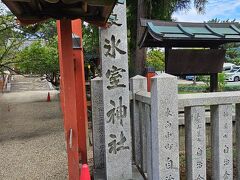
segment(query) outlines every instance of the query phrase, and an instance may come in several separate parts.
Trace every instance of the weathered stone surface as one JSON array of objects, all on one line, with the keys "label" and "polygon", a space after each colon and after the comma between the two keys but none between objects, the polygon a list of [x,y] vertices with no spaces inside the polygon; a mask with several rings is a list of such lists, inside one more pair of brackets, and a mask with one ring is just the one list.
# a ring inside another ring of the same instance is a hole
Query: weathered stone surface
[{"label": "weathered stone surface", "polygon": [[126,4],[124,0],[123,4],[119,3],[115,6],[111,18],[111,27],[100,30],[101,53],[102,67],[103,86],[104,110],[104,117],[105,139],[106,179],[111,180],[128,179],[132,179],[132,151],[130,119],[129,94],[128,58],[127,45],[127,37],[126,14]]},{"label": "weathered stone surface", "polygon": [[152,154],[152,137],[151,120],[151,109],[150,105],[146,105],[145,107],[146,113],[146,123],[147,139],[147,163],[146,161],[147,167],[147,176],[149,180],[152,180],[152,157],[153,159]]},{"label": "weathered stone surface", "polygon": [[139,108],[139,104],[136,100],[135,93],[139,92],[140,91],[147,91],[147,80],[145,77],[138,75],[136,76],[131,78],[130,81],[130,90],[132,91],[133,95],[133,124],[132,122],[133,128],[133,133],[132,131],[133,136],[133,140],[134,140],[133,144],[134,148],[133,149],[134,153],[134,158],[135,162],[137,165],[141,165],[142,150],[140,138],[141,136],[140,131],[141,133],[140,127],[140,123],[139,114],[140,116]]},{"label": "weathered stone surface", "polygon": [[[105,169],[97,169],[99,170],[94,170],[93,175],[94,173],[94,180],[106,180]],[[141,174],[138,170],[137,167],[133,165],[132,167],[133,175],[132,180],[144,180],[143,176]]]},{"label": "weathered stone surface", "polygon": [[237,148],[236,146],[237,154],[237,179],[240,179],[240,104],[236,104],[235,110],[236,112],[236,134],[237,132],[236,137],[236,142]]},{"label": "weathered stone surface", "polygon": [[206,179],[206,150],[205,119],[205,107],[203,106],[199,106],[197,107],[189,107],[185,108],[185,122],[186,131],[185,135],[186,145],[186,159],[187,175],[187,179]]},{"label": "weathered stone surface", "polygon": [[229,180],[233,179],[233,173],[232,140],[232,104],[227,104],[229,105],[225,105],[211,106],[211,110],[212,132],[212,157],[213,163],[212,167],[213,179],[221,179],[225,180],[229,179]]},{"label": "weathered stone surface", "polygon": [[93,146],[94,164],[94,168],[96,169],[100,169],[105,168],[105,142],[104,137],[105,139],[104,132],[104,118],[103,103],[102,78],[98,77],[96,78],[91,80],[91,85],[92,105],[92,113],[93,133]]},{"label": "weathered stone surface", "polygon": [[145,106],[146,104],[139,102],[140,118],[140,131],[141,145],[142,149],[141,160],[141,168],[144,173],[148,172],[147,171],[147,131],[146,127],[147,123],[146,121],[147,119],[146,115],[146,110]]},{"label": "weathered stone surface", "polygon": [[231,104],[240,103],[240,92],[238,91],[234,92],[225,92],[207,93],[188,94],[182,94],[178,95],[179,102],[178,100],[179,109],[187,106],[199,106],[206,105],[204,106],[210,105],[227,104]]},{"label": "weathered stone surface", "polygon": [[152,178],[153,180],[160,179],[173,179],[178,180],[180,179],[179,172],[179,152],[178,116],[177,82],[177,78],[173,76],[164,73],[158,76],[152,77],[152,84],[151,91],[152,95],[151,102],[151,114],[152,122],[151,120],[152,136],[152,168],[153,166]]}]

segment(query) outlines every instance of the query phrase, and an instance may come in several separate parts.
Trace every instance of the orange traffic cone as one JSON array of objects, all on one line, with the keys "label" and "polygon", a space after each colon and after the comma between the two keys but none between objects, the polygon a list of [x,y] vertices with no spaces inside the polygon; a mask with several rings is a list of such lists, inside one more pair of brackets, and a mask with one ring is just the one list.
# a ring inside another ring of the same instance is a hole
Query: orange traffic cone
[{"label": "orange traffic cone", "polygon": [[50,94],[48,91],[47,102],[50,102],[51,101]]},{"label": "orange traffic cone", "polygon": [[87,164],[83,164],[81,171],[80,180],[91,180],[88,166]]}]

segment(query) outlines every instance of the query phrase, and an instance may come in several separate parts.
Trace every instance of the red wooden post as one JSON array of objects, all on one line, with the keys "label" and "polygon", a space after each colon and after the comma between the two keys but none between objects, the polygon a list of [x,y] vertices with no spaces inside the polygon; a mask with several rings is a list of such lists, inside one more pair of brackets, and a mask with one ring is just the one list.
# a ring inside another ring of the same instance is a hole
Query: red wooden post
[{"label": "red wooden post", "polygon": [[151,67],[147,67],[146,70],[147,85],[147,91],[150,92],[151,90],[151,78],[155,76],[156,75],[155,70],[155,68]]},{"label": "red wooden post", "polygon": [[[87,141],[88,127],[87,108],[86,93],[85,80],[84,65],[83,48],[77,48],[73,50],[74,61],[75,63],[75,74],[76,94],[77,112],[78,132],[79,148],[81,156],[82,163],[86,164],[87,162]],[[80,19],[76,20],[72,20],[72,29],[73,33],[80,37],[80,44],[78,45],[82,45],[82,23]]]},{"label": "red wooden post", "polygon": [[157,74],[154,72],[147,72],[146,76],[147,80],[147,91],[150,92],[151,90],[151,78],[155,76]]},{"label": "red wooden post", "polygon": [[79,180],[80,169],[79,168],[79,163],[78,130],[77,113],[76,92],[75,78],[74,65],[72,45],[72,35],[71,20],[65,19],[61,19],[63,20],[57,21],[58,32],[59,52],[60,68],[61,82],[62,100],[64,100],[64,109],[63,107],[64,113],[64,123],[65,135],[67,144],[68,162],[69,180]]}]

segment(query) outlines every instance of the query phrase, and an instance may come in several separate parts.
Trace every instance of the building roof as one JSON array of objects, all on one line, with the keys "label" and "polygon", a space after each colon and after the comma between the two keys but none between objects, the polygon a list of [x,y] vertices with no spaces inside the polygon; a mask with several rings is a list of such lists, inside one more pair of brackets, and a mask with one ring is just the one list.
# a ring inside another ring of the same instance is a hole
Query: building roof
[{"label": "building roof", "polygon": [[99,25],[104,25],[107,21],[107,20],[111,13],[114,7],[118,0],[2,0],[17,18],[24,24],[32,24],[50,18],[60,19],[63,18],[75,19],[80,18],[88,22]]},{"label": "building roof", "polygon": [[177,22],[170,22],[155,20],[141,19],[141,25],[145,30],[142,39],[140,43],[140,47],[216,47],[223,44],[233,42],[240,42],[240,29],[233,23],[199,23]]}]

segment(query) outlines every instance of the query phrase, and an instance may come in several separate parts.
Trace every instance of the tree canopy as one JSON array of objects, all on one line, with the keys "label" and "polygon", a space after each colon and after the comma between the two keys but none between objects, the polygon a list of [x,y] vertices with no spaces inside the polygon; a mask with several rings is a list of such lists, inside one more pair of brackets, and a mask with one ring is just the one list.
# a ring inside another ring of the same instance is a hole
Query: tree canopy
[{"label": "tree canopy", "polygon": [[10,65],[14,63],[14,60],[18,51],[19,51],[19,48],[23,42],[24,37],[23,36],[20,32],[19,26],[15,23],[14,16],[10,14],[1,14],[0,12],[0,72],[3,72],[4,70],[11,69],[11,67]]},{"label": "tree canopy", "polygon": [[153,50],[152,50],[147,53],[147,58],[146,65],[150,67],[154,67],[156,71],[164,71],[165,69],[165,64],[164,59],[165,57],[163,52],[159,50],[155,50],[157,49]]},{"label": "tree canopy", "polygon": [[138,44],[140,41],[143,31],[140,25],[139,19],[142,18],[155,19],[171,21],[173,20],[172,17],[173,12],[181,10],[188,10],[193,1],[195,7],[199,13],[203,13],[205,9],[205,6],[208,1],[206,0],[170,0],[172,1],[166,0],[133,0],[127,1],[128,11],[128,18],[129,36],[130,60],[131,64],[131,68],[133,72],[129,74],[133,75],[138,74],[143,74],[144,70],[146,54],[146,50],[144,48],[140,49],[138,48]]},{"label": "tree canopy", "polygon": [[[230,43],[222,45],[222,48],[226,49],[226,59],[225,57],[226,62],[232,63],[238,65],[240,65],[240,43]],[[231,20],[229,19],[225,20],[221,20],[216,18],[214,19],[213,19],[207,22],[214,23],[234,23],[239,29],[240,25],[238,21],[237,23],[235,19]]]},{"label": "tree canopy", "polygon": [[24,74],[29,73],[37,74],[41,75],[45,74],[47,79],[57,85],[58,76],[59,72],[58,62],[57,41],[56,34],[57,36],[56,28],[56,24],[55,20],[50,20],[46,22],[27,26],[21,26],[16,20],[14,16],[10,12],[4,11],[0,11],[0,72],[4,72],[6,70],[15,71],[15,72]]},{"label": "tree canopy", "polygon": [[19,63],[16,65],[20,72],[24,73],[25,74],[31,74],[31,73],[43,76],[44,75],[45,75],[47,80],[51,82],[55,85],[57,86],[59,82],[59,68],[58,57],[57,42],[57,38],[53,39],[55,40],[52,39],[51,43],[43,41],[37,41],[32,44],[24,49],[19,53],[17,58]]},{"label": "tree canopy", "polygon": [[[42,70],[37,70],[37,68],[32,66],[32,64],[38,65],[40,69],[43,69],[42,65],[47,65],[45,69],[49,69],[49,59],[54,59],[53,60],[53,69],[55,74],[55,61],[57,56],[56,35],[56,25],[55,20],[51,20],[46,23],[42,23],[31,25],[26,27],[22,27],[18,24],[16,22],[13,15],[1,10],[0,15],[0,71],[4,69],[10,69],[15,66],[12,64],[20,64],[17,66],[23,73],[29,71],[43,74]],[[139,28],[139,18],[143,17],[153,19],[170,20],[173,12],[181,10],[188,10],[192,1],[190,0],[138,0],[127,1],[128,28],[129,46],[129,55],[132,66],[136,71],[134,72],[141,74],[141,71],[136,70],[143,67],[138,65],[142,60],[144,66],[145,64],[146,49],[138,49],[138,43],[142,32]],[[93,26],[84,24],[83,29],[83,45],[85,54],[98,54],[99,41],[98,34],[98,28]],[[16,57],[23,42],[29,38],[45,40],[44,45],[38,42],[31,45],[31,47],[25,49]],[[208,0],[194,0],[194,7],[200,12],[204,12],[204,8]],[[154,51],[147,56],[152,57],[161,56]],[[42,50],[42,54],[36,57],[36,53],[41,53],[35,48],[39,48]],[[36,58],[40,58],[37,60],[43,64],[37,63]],[[46,59],[46,63],[42,61]],[[33,63],[28,65],[25,63],[32,63]],[[50,52],[47,52],[48,47]],[[26,57],[30,58],[28,61]],[[46,58],[42,57],[46,55]],[[22,60],[19,60],[21,56]]]}]

